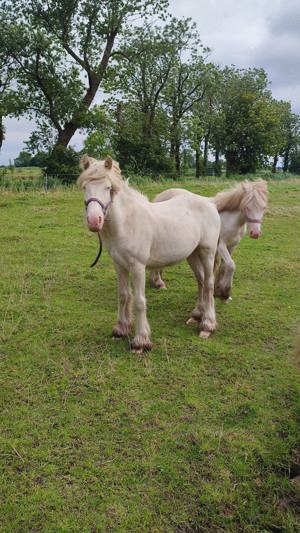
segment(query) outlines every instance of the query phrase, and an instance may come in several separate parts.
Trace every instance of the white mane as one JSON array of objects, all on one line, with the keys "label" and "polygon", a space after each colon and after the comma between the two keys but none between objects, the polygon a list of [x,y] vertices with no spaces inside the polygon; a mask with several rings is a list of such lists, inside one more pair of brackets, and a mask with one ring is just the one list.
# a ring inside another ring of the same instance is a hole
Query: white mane
[{"label": "white mane", "polygon": [[128,181],[123,179],[118,162],[114,161],[109,156],[106,160],[100,161],[84,155],[81,161],[81,167],[83,171],[77,180],[77,184],[80,188],[84,188],[86,184],[92,181],[100,181],[106,178],[110,180],[114,192],[122,191],[122,192],[130,197],[133,197],[144,202],[149,202],[148,198],[143,194],[129,186]]}]

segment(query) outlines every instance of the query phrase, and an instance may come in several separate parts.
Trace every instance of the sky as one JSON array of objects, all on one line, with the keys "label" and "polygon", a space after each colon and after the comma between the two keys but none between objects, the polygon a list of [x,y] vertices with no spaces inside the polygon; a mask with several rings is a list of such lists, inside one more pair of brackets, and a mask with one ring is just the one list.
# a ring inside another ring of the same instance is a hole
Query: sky
[{"label": "sky", "polygon": [[[203,45],[211,49],[209,60],[214,62],[221,66],[233,64],[241,68],[258,67],[263,67],[266,71],[271,82],[270,88],[275,98],[291,101],[293,112],[300,114],[300,0],[170,0],[170,13],[177,17],[190,17],[197,23]],[[6,136],[0,156],[0,164],[8,164],[9,160],[13,160],[25,147],[23,143],[34,129],[34,124],[21,117],[20,121],[10,119],[6,121]],[[82,148],[82,136],[76,134],[70,144],[78,149]]]}]

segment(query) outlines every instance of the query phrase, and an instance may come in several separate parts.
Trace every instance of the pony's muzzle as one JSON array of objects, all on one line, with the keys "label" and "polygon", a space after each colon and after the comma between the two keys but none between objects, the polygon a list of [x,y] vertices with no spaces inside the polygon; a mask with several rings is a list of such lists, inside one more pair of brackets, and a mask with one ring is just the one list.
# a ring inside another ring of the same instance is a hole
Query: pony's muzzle
[{"label": "pony's muzzle", "polygon": [[250,232],[250,237],[253,239],[258,239],[260,237],[261,233],[261,231],[256,229],[251,229]]},{"label": "pony's muzzle", "polygon": [[102,229],[104,222],[104,216],[100,215],[88,215],[87,218],[87,222],[89,230],[94,232],[98,232]]},{"label": "pony's muzzle", "polygon": [[260,237],[261,233],[261,225],[258,223],[252,223],[249,228],[249,234],[250,238],[254,239],[258,239]]}]

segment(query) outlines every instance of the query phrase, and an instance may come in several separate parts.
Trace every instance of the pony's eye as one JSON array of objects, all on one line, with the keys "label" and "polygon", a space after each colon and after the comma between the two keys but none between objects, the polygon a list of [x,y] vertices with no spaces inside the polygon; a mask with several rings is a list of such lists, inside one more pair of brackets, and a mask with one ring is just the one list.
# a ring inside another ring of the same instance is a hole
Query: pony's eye
[{"label": "pony's eye", "polygon": [[111,190],[112,188],[113,187],[110,186],[106,187],[106,190]]}]

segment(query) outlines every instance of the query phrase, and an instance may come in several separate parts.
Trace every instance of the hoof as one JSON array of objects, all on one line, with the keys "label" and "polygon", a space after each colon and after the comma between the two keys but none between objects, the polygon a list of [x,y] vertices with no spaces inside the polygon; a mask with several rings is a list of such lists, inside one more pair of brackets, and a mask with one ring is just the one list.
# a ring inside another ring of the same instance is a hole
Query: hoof
[{"label": "hoof", "polygon": [[231,296],[229,297],[225,300],[223,300],[225,304],[226,303],[227,304],[231,302],[232,301],[232,297]]},{"label": "hoof", "polygon": [[139,345],[133,341],[132,340],[130,347],[131,351],[134,353],[141,354],[145,352],[151,351],[152,347],[152,343],[150,341],[144,344],[139,344]]},{"label": "hoof", "polygon": [[144,352],[143,348],[131,348],[131,352],[137,354],[143,354]]},{"label": "hoof", "polygon": [[124,331],[118,327],[115,327],[112,332],[112,337],[114,340],[118,340],[128,336],[130,334],[129,330],[128,332]]},{"label": "hoof", "polygon": [[195,324],[199,324],[199,322],[196,318],[192,317],[190,317],[186,322],[187,325]]},{"label": "hoof", "polygon": [[201,331],[199,335],[199,337],[202,337],[200,338],[206,339],[210,337],[212,333],[211,331]]}]

